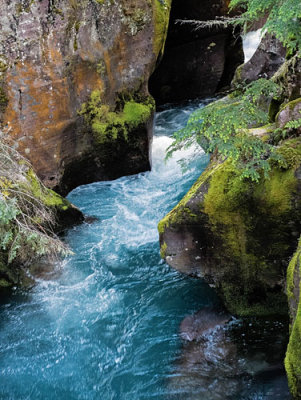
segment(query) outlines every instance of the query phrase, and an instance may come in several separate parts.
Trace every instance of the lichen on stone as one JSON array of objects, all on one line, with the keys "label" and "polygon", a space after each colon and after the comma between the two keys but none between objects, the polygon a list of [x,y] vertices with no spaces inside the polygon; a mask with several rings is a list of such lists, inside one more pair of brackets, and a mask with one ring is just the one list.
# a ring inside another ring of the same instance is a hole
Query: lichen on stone
[{"label": "lichen on stone", "polygon": [[151,20],[151,16],[149,8],[141,8],[128,3],[123,3],[123,15],[122,20],[121,18],[122,23],[126,25],[128,29],[127,33],[134,37],[137,33],[144,29],[144,28]]}]

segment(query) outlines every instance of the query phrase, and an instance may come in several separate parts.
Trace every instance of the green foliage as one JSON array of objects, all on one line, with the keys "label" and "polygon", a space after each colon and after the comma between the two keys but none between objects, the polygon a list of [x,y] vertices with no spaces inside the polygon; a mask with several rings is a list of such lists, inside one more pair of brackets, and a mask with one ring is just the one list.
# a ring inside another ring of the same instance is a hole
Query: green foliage
[{"label": "green foliage", "polygon": [[64,254],[68,252],[67,248],[63,244],[53,233],[51,228],[55,219],[51,210],[46,204],[46,199],[50,203],[55,201],[55,196],[44,187],[33,172],[30,165],[17,151],[6,145],[0,139],[0,254],[5,254],[8,265],[15,260],[19,263],[24,263],[43,255],[54,255],[60,253]]},{"label": "green foliage", "polygon": [[301,128],[301,118],[287,122],[283,128],[279,128],[275,129],[271,136],[271,140],[273,144],[277,144],[283,140],[284,140],[290,137],[294,136],[295,132]]},{"label": "green foliage", "polygon": [[277,37],[292,54],[301,48],[301,33],[300,29],[301,11],[301,4],[300,0],[232,0],[230,4],[231,10],[238,7],[243,9],[244,11],[238,20],[239,23],[247,27],[249,23],[257,20],[268,14],[268,17],[263,29]]},{"label": "green foliage", "polygon": [[286,130],[297,129],[301,127],[301,118],[300,118],[296,120],[292,120],[286,123],[285,128]]},{"label": "green foliage", "polygon": [[295,168],[299,166],[301,162],[301,138],[300,136],[296,138],[292,138],[285,141],[276,150],[279,155],[280,155],[280,159],[278,162],[279,166],[284,169]]},{"label": "green foliage", "polygon": [[263,79],[259,79],[246,87],[245,91],[230,98],[223,99],[210,104],[204,108],[198,110],[192,114],[186,127],[175,134],[175,141],[168,150],[167,158],[177,149],[191,145],[195,140],[203,147],[206,152],[212,153],[216,151],[224,159],[228,159],[237,169],[241,171],[241,178],[249,178],[254,181],[258,181],[262,170],[266,176],[270,170],[269,159],[278,159],[280,156],[276,154],[272,146],[259,138],[250,134],[249,128],[264,125],[269,122],[268,114],[262,105],[268,98],[276,98],[279,94],[279,89],[278,85],[271,81]]}]

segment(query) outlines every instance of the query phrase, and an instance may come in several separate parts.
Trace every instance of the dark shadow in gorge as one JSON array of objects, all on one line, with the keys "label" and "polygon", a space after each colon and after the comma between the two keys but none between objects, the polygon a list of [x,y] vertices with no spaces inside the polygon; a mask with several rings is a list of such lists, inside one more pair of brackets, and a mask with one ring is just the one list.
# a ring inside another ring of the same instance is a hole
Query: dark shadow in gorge
[{"label": "dark shadow in gorge", "polygon": [[243,63],[244,57],[242,47],[242,41],[239,35],[239,31],[234,32],[232,28],[204,28],[196,30],[189,24],[182,25],[175,22],[179,19],[189,19],[206,21],[213,19],[217,16],[223,16],[227,14],[227,0],[210,0],[202,3],[198,0],[173,0],[171,11],[170,22],[163,59],[151,77],[149,83],[149,89],[156,101],[157,105],[177,102],[188,99],[207,97],[222,91],[228,87],[232,79],[237,66]]}]

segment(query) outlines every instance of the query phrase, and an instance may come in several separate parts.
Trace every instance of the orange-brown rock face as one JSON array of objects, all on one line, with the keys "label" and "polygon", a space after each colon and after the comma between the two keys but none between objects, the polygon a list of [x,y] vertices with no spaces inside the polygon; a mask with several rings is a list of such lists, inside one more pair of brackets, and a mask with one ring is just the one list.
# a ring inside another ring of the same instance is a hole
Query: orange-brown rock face
[{"label": "orange-brown rock face", "polygon": [[46,184],[64,194],[77,185],[95,180],[116,178],[122,174],[131,174],[149,168],[148,150],[151,133],[151,118],[133,129],[124,143],[107,145],[105,149],[96,144],[91,129],[79,113],[83,103],[87,102],[92,92],[98,90],[102,95],[102,101],[114,111],[124,96],[137,102],[148,97],[147,83],[165,39],[170,5],[170,1],[148,0],[62,0],[18,1],[2,0],[0,11],[0,107],[3,129],[12,139],[15,146],[30,160],[38,174]]}]

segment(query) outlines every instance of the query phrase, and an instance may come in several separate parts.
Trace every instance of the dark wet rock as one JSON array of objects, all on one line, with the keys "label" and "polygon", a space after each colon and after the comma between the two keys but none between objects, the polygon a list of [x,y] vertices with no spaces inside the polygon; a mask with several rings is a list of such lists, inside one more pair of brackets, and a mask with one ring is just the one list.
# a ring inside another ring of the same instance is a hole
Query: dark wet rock
[{"label": "dark wet rock", "polygon": [[175,102],[196,97],[203,97],[212,95],[222,88],[230,84],[237,66],[243,62],[242,43],[238,33],[233,37],[233,29],[217,28],[204,28],[195,30],[193,25],[182,25],[175,22],[179,19],[198,20],[205,21],[220,16],[226,15],[228,11],[228,2],[223,0],[204,2],[201,7],[198,0],[189,0],[185,2],[178,0],[174,0],[172,6],[169,30],[166,43],[164,56],[159,66],[151,77],[149,87],[158,104],[170,102]]},{"label": "dark wet rock", "polygon": [[264,78],[268,79],[272,77],[279,69],[285,61],[286,50],[278,40],[274,37],[269,34],[265,34],[258,48],[251,59],[247,63],[243,64],[237,68],[232,84],[234,86],[245,83],[249,83],[256,80],[260,78]]},{"label": "dark wet rock", "polygon": [[63,268],[62,264],[51,262],[51,260],[44,259],[36,262],[34,262],[29,266],[28,271],[29,276],[31,277],[33,281],[33,285],[36,284],[37,280],[49,281],[58,279],[61,276]]},{"label": "dark wet rock", "polygon": [[99,218],[94,216],[85,216],[84,218],[84,222],[88,224],[93,224],[95,222],[99,221]]}]

